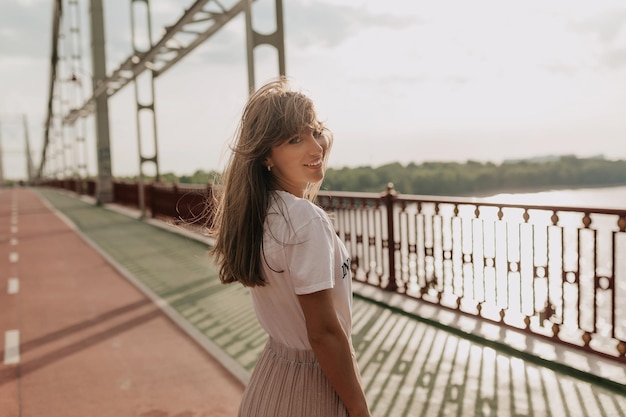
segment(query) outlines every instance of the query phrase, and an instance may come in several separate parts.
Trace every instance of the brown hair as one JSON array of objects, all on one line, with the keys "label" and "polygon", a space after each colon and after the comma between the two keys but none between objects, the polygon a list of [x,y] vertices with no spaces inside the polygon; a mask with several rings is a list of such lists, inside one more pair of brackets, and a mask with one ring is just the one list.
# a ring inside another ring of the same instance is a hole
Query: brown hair
[{"label": "brown hair", "polygon": [[[240,282],[245,286],[265,285],[262,271],[262,249],[264,220],[271,201],[271,191],[276,189],[275,178],[265,165],[265,160],[271,153],[272,148],[309,129],[317,130],[324,128],[317,119],[313,103],[310,98],[299,92],[292,91],[286,79],[282,78],[264,85],[250,96],[245,106],[235,137],[235,141],[231,148],[232,152],[222,178],[222,184],[216,196],[217,208],[211,233],[215,239],[215,246],[210,250],[219,268],[219,276],[222,283]],[[314,201],[322,181],[315,184],[310,184],[305,193],[305,198]],[[326,164],[332,139],[330,132],[324,129],[324,133],[328,139],[328,146],[324,153],[324,165]]]}]

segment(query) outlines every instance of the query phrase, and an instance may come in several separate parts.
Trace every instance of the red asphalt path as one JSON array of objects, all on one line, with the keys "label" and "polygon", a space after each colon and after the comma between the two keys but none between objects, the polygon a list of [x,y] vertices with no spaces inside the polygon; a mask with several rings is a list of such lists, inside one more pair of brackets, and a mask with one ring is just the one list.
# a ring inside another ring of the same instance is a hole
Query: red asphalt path
[{"label": "red asphalt path", "polygon": [[[243,389],[242,384],[181,330],[148,298],[122,276],[45,205],[34,191],[21,188],[0,188],[0,342],[0,417],[97,417],[101,416],[158,417],[212,417],[235,416]],[[13,347],[19,338],[19,351]]]}]

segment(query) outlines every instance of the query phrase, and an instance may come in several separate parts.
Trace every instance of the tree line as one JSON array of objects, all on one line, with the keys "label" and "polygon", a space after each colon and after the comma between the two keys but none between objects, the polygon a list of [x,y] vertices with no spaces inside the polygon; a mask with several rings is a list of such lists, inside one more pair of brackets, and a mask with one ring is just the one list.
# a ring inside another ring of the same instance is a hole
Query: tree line
[{"label": "tree line", "polygon": [[[396,191],[405,194],[438,195],[475,195],[493,192],[508,192],[549,188],[570,188],[626,184],[626,160],[610,160],[603,157],[580,158],[572,155],[554,157],[508,161],[499,164],[469,160],[463,163],[457,162],[424,162],[420,164],[412,163],[404,165],[397,162],[375,167],[370,166],[335,168],[328,168],[322,189],[329,191],[377,192],[384,191],[388,183],[393,183]],[[171,173],[165,174],[162,179],[167,182],[206,184],[215,180],[219,176],[219,172],[198,170],[191,175],[177,176]]]}]

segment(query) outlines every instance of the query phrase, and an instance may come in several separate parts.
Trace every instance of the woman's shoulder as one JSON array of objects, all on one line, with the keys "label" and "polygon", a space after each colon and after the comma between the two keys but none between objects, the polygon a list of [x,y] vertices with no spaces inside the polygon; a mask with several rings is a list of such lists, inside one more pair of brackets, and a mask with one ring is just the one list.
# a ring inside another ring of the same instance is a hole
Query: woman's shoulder
[{"label": "woman's shoulder", "polygon": [[333,234],[333,228],[332,223],[323,209],[306,199],[300,198],[285,192],[280,191],[273,193],[272,203],[267,215],[265,225],[265,232],[268,248],[273,244],[270,242],[279,242],[281,248],[288,244],[296,244],[305,242],[313,238],[315,239],[324,237],[329,239]]},{"label": "woman's shoulder", "polygon": [[294,196],[295,195],[282,191],[275,191],[272,206],[269,213],[280,214],[287,214],[290,219],[295,220],[297,219],[296,223],[306,223],[313,219],[318,218],[324,219],[327,217],[325,212],[319,207],[308,200]]}]

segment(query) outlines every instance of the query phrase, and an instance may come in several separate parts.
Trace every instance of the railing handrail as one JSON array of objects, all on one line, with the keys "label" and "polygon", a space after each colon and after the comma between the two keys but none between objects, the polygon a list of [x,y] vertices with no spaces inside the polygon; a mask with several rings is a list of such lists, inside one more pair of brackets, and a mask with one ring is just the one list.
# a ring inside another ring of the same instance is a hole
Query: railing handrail
[{"label": "railing handrail", "polygon": [[559,206],[543,204],[519,204],[490,201],[485,201],[480,198],[444,197],[416,195],[398,195],[396,201],[418,201],[432,203],[443,203],[463,205],[472,205],[486,207],[511,208],[521,208],[529,210],[548,210],[558,212],[563,211],[584,213],[617,214],[622,216],[626,216],[626,209],[606,208],[587,206],[569,206],[567,205]]},{"label": "railing handrail", "polygon": [[[626,312],[617,308],[617,294],[622,285],[617,279],[626,279],[626,209],[515,204],[471,198],[396,194],[391,183],[383,193],[319,191],[318,202],[334,214],[332,218],[337,232],[347,245],[351,255],[354,278],[358,281],[504,326],[513,328],[626,364]],[[151,199],[152,216],[173,216],[188,224],[203,227],[210,221],[212,185],[155,183],[147,185],[144,190]],[[120,183],[125,190],[116,194],[120,204],[137,204],[132,183]],[[95,184],[80,185],[76,182],[56,180],[49,185],[94,193]],[[564,217],[576,217],[578,224],[566,224]],[[606,219],[611,221],[609,230],[600,230]],[[491,213],[485,207],[498,208],[496,216]],[[464,210],[463,206],[475,207],[473,211]]]}]

